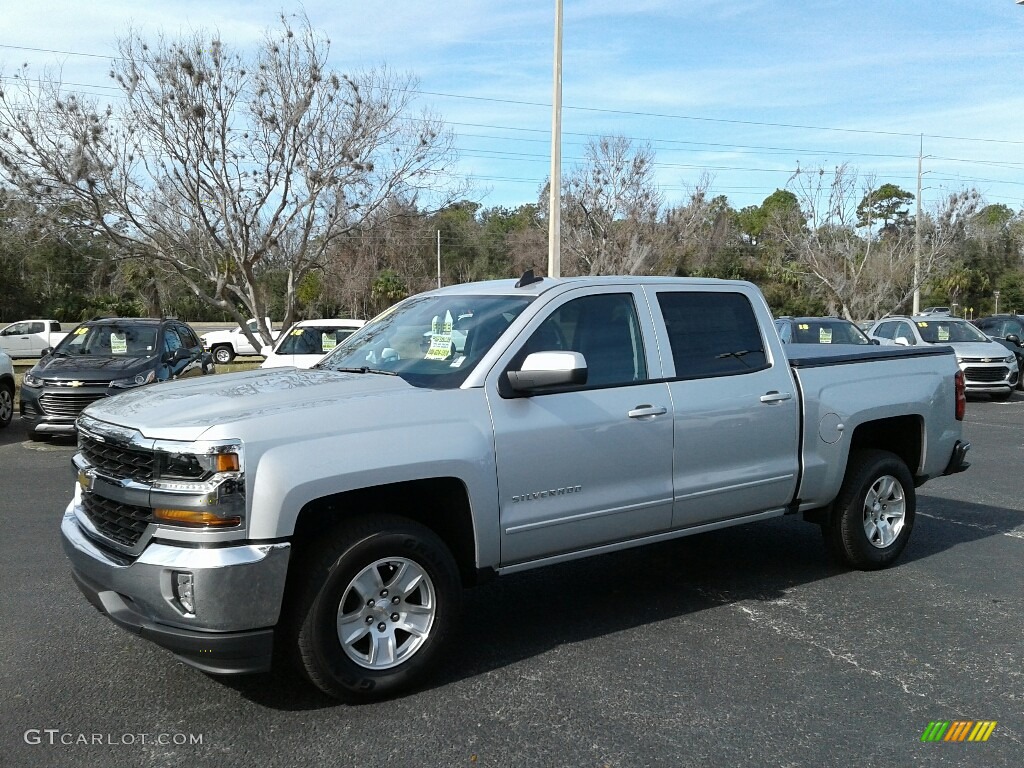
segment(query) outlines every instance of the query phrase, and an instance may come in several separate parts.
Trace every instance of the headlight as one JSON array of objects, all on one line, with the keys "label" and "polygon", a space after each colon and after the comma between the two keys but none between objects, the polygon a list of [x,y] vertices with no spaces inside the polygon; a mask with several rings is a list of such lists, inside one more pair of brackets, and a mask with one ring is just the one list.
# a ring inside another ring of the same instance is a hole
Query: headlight
[{"label": "headlight", "polygon": [[244,475],[242,471],[242,447],[238,442],[216,443],[193,443],[187,444],[157,441],[152,496],[155,520],[166,524],[205,528],[237,526],[241,524],[245,508]]},{"label": "headlight", "polygon": [[1008,355],[1002,360],[1006,363],[1013,363],[1016,359],[1015,355]]},{"label": "headlight", "polygon": [[131,388],[151,383],[155,381],[156,375],[154,370],[149,370],[148,372],[139,374],[132,378],[120,379],[111,381],[109,386],[116,388]]},{"label": "headlight", "polygon": [[39,388],[44,386],[44,381],[30,373],[25,373],[21,385],[31,388]]}]

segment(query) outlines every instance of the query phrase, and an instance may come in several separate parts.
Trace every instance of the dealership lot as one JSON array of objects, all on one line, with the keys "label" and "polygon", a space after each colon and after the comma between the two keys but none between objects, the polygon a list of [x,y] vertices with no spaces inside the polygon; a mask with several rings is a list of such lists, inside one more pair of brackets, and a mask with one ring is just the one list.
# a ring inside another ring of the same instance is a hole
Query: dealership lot
[{"label": "dealership lot", "polygon": [[[283,674],[229,680],[207,677],[102,618],[74,588],[59,544],[58,521],[72,489],[71,443],[30,444],[18,419],[0,434],[0,580],[4,590],[0,662],[3,763],[21,766],[245,765],[444,766],[1020,765],[1024,748],[1024,611],[1024,506],[1018,478],[1024,457],[1024,399],[1018,392],[1009,403],[969,402],[966,436],[974,444],[968,473],[933,481],[920,488],[917,525],[908,549],[895,568],[877,573],[845,572],[827,563],[817,528],[793,519],[757,524],[500,579],[468,593],[460,644],[428,687],[397,700],[354,708],[336,704]],[[997,721],[985,743],[921,742],[921,735],[932,721]]]}]

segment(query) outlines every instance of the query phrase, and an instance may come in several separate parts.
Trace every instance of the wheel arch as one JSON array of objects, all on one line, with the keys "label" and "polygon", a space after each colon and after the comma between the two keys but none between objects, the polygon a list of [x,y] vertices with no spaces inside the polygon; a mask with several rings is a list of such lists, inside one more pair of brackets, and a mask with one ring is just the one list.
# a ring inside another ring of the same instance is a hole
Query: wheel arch
[{"label": "wheel arch", "polygon": [[[478,570],[475,531],[468,490],[461,479],[454,477],[434,477],[359,488],[312,499],[304,504],[297,516],[292,541],[296,554],[306,551],[343,521],[354,517],[372,515],[372,510],[376,509],[414,521],[430,529],[445,543],[454,558],[464,585],[476,583],[481,578]],[[301,561],[301,555],[293,561]]]},{"label": "wheel arch", "polygon": [[874,449],[883,450],[895,454],[903,460],[913,477],[917,478],[923,465],[925,434],[925,421],[918,413],[906,415],[888,417],[862,423],[856,427],[851,437],[850,448],[848,458],[858,452]]}]

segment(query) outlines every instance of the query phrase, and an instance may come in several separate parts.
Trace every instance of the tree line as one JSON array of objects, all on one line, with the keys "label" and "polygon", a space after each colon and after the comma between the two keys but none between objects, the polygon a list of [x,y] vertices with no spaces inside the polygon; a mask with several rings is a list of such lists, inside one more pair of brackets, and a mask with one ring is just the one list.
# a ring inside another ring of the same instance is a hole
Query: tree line
[{"label": "tree line", "polygon": [[[437,115],[413,110],[414,78],[383,69],[337,73],[327,66],[330,41],[303,17],[282,16],[253,57],[234,52],[217,36],[199,31],[183,38],[146,40],[134,32],[121,39],[109,76],[122,97],[109,106],[67,91],[58,78],[16,71],[0,94],[0,321],[39,315],[69,322],[100,314],[179,316],[183,319],[233,322],[269,316],[286,324],[303,317],[336,316],[370,317],[403,297],[438,285],[442,284],[518,276],[528,267],[543,273],[547,260],[548,193],[517,207],[482,207],[451,172],[457,159],[451,134]],[[759,285],[776,314],[835,314],[859,321],[908,310],[916,288],[926,304],[955,305],[977,316],[999,309],[1024,309],[1024,212],[986,202],[975,188],[950,192],[917,215],[913,194],[846,166],[795,170],[787,184],[756,205],[736,210],[705,175],[692,184],[682,202],[669,204],[654,178],[655,156],[651,146],[614,135],[590,140],[583,161],[562,176],[562,274],[652,274],[747,279]]]}]

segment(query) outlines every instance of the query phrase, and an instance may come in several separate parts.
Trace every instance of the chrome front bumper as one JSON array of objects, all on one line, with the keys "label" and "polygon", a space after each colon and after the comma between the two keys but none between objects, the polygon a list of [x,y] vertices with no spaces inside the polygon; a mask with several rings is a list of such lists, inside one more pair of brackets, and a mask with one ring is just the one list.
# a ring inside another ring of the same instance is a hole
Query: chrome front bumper
[{"label": "chrome front bumper", "polygon": [[[74,501],[67,508],[61,525],[63,549],[71,562],[75,581],[91,603],[116,623],[168,649],[184,661],[205,671],[224,674],[263,671],[270,668],[274,625],[278,623],[290,552],[289,543],[256,544],[195,548],[151,542],[137,559],[129,559],[99,547],[85,532],[77,517]],[[176,574],[192,574],[194,613],[186,610],[175,593]]]}]

